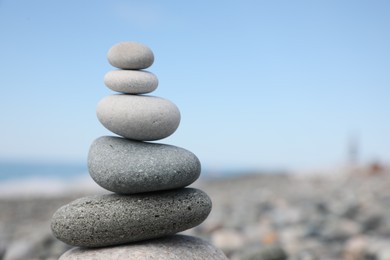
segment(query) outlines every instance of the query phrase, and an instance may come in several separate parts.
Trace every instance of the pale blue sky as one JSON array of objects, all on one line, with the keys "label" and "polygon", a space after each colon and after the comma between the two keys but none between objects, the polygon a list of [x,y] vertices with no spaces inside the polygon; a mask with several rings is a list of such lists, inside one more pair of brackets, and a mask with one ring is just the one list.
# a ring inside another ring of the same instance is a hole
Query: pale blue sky
[{"label": "pale blue sky", "polygon": [[96,103],[103,97],[113,93],[103,85],[104,74],[112,68],[107,61],[106,54],[111,46],[121,41],[137,41],[146,44],[155,52],[155,63],[148,70],[156,74],[160,82],[158,89],[152,94],[171,100],[179,107],[183,118],[178,130],[170,137],[158,142],[180,146],[197,154],[204,167],[210,169],[249,168],[300,168],[329,166],[345,162],[347,138],[351,133],[360,136],[361,160],[368,161],[375,159],[390,163],[390,1],[289,1],[33,1],[0,0],[0,84],[1,88],[0,103],[0,159],[24,159],[44,161],[85,161],[90,144],[97,137],[111,134],[98,121],[95,114]]}]

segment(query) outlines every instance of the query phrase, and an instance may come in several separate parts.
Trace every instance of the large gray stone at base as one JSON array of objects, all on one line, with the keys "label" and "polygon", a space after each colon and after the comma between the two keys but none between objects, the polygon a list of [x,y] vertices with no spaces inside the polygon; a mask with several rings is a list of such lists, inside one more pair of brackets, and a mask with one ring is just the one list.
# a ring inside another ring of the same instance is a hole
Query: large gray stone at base
[{"label": "large gray stone at base", "polygon": [[200,176],[201,167],[200,162],[196,156],[191,152],[179,147],[169,145],[153,143],[140,142],[118,137],[103,136],[94,141],[90,148],[88,156],[88,164],[89,172],[94,181],[102,187],[111,191],[122,194],[129,194],[171,189],[184,187],[194,182]]},{"label": "large gray stone at base", "polygon": [[60,260],[76,260],[80,259],[91,260],[108,260],[112,259],[135,260],[147,259],[172,260],[227,260],[226,256],[218,249],[209,243],[201,239],[195,237],[180,235],[166,237],[137,243],[115,247],[101,248],[94,249],[76,248],[69,250],[60,257]]},{"label": "large gray stone at base", "polygon": [[156,76],[152,73],[147,71],[137,70],[113,70],[105,74],[104,81],[105,85],[109,88],[114,91],[130,94],[142,94],[149,93],[153,91],[157,88],[158,84],[158,80]]},{"label": "large gray stone at base", "polygon": [[176,190],[136,194],[128,196],[114,194],[90,196],[78,199],[62,207],[54,213],[52,220],[51,227],[54,235],[60,240],[70,245],[84,247],[99,247],[115,245],[161,237],[183,231],[198,225],[206,219],[211,210],[211,200],[205,193],[199,190],[190,188],[184,188]]},{"label": "large gray stone at base", "polygon": [[115,67],[122,69],[130,69],[135,70],[140,69],[144,69],[152,65],[154,61],[154,57],[153,53],[150,48],[141,43],[135,42],[121,42],[111,47],[108,52],[107,57],[110,64]]},{"label": "large gray stone at base", "polygon": [[98,104],[97,109],[97,116],[100,122],[109,130],[114,133],[129,139],[144,141],[149,141],[162,139],[174,133],[178,127],[180,122],[180,112],[176,105],[169,101],[160,97],[136,95],[117,94],[104,97]]}]

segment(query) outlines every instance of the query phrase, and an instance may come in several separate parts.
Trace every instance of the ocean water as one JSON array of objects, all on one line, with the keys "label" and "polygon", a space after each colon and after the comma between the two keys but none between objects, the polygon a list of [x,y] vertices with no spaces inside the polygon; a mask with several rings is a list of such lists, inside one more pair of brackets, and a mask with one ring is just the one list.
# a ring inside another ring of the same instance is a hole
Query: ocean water
[{"label": "ocean water", "polygon": [[[100,186],[95,183],[89,175],[87,167],[87,163],[52,163],[46,162],[42,163],[18,161],[0,161],[0,199],[7,197],[26,196],[36,195],[39,196],[52,196],[61,195],[82,191],[88,191],[93,194],[99,191],[104,191]],[[233,169],[220,169],[208,170],[203,168],[200,177],[202,180],[213,179],[227,178],[250,173],[256,173],[256,171]]]},{"label": "ocean water", "polygon": [[[11,181],[23,181],[31,179],[39,179],[50,180],[54,179],[63,181],[75,179],[79,177],[85,177],[89,176],[88,172],[87,163],[63,163],[41,162],[11,161],[0,161],[0,182]],[[276,174],[284,171],[277,171],[273,170],[265,171],[261,171],[250,169],[237,168],[219,169],[210,169],[202,166],[201,178],[218,178],[229,177],[254,173],[270,172]]]},{"label": "ocean water", "polygon": [[81,191],[88,191],[92,194],[101,189],[89,176],[86,163],[55,163],[47,162],[39,163],[35,162],[13,161],[0,161],[0,199],[11,197],[50,196],[62,196],[65,194],[72,194]]},{"label": "ocean water", "polygon": [[13,181],[31,179],[58,179],[65,180],[71,178],[83,177],[88,174],[87,165],[86,163],[46,163],[15,161],[0,161],[0,182],[9,181]]}]

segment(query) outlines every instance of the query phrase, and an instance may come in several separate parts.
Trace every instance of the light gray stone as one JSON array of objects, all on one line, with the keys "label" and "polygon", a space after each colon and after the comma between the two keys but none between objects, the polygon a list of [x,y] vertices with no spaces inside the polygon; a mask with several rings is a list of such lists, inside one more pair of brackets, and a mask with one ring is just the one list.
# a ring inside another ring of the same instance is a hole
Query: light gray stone
[{"label": "light gray stone", "polygon": [[228,258],[224,255],[222,251],[202,239],[190,236],[177,235],[167,237],[121,246],[114,247],[90,249],[86,248],[75,248],[68,251],[61,256],[59,260],[76,260],[80,259],[91,260],[128,259],[135,260],[139,259],[180,260],[227,260]]},{"label": "light gray stone", "polygon": [[105,74],[104,81],[105,85],[112,90],[118,92],[130,94],[142,94],[149,93],[153,91],[157,88],[158,84],[158,80],[156,76],[152,73],[147,71],[137,70],[113,70]]},{"label": "light gray stone", "polygon": [[141,43],[135,42],[121,42],[111,47],[108,52],[107,56],[109,63],[113,66],[117,68],[124,69],[134,69],[132,70],[140,69],[144,69],[150,67],[154,61],[154,57],[153,53],[150,48]]},{"label": "light gray stone", "polygon": [[180,112],[175,104],[165,99],[152,96],[134,95],[118,94],[104,97],[98,104],[97,109],[97,116],[100,122],[109,130],[114,133],[129,139],[144,141],[149,141],[162,139],[174,133],[178,127],[180,122]]},{"label": "light gray stone", "polygon": [[206,219],[211,210],[211,200],[205,193],[199,190],[191,188],[180,189],[167,191],[136,194],[129,196],[114,194],[90,196],[78,199],[62,207],[55,212],[52,219],[51,227],[54,235],[60,240],[72,246],[89,247],[99,247],[115,245],[161,237],[183,231],[198,225]]},{"label": "light gray stone", "polygon": [[141,142],[117,137],[104,136],[95,140],[91,146],[88,156],[88,164],[89,172],[94,181],[102,187],[110,191],[123,194],[128,194],[181,188],[191,184],[199,177],[201,169],[200,160],[192,153],[182,148],[174,146],[162,144]]}]

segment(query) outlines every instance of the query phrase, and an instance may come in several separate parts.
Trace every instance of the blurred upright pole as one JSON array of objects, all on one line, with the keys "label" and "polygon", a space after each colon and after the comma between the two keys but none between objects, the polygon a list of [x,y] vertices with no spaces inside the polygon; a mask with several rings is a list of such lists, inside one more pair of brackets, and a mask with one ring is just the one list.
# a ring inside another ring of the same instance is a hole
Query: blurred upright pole
[{"label": "blurred upright pole", "polygon": [[356,174],[358,169],[359,163],[359,155],[360,151],[359,142],[359,138],[357,134],[350,134],[348,138],[347,150],[348,154],[347,153],[348,159],[348,167],[350,174]]}]

